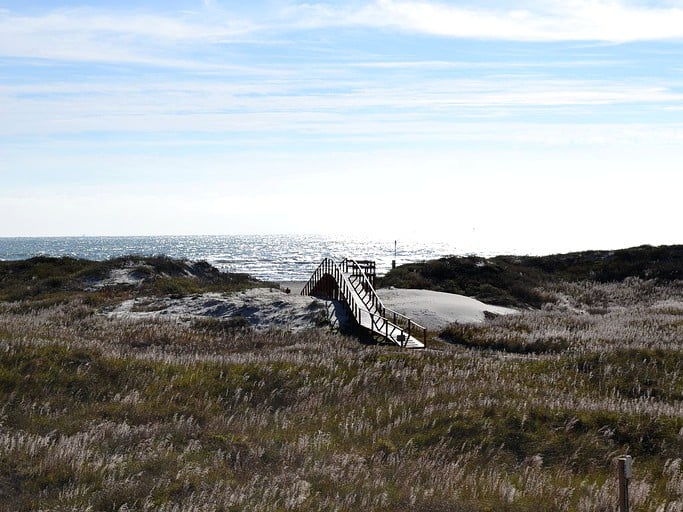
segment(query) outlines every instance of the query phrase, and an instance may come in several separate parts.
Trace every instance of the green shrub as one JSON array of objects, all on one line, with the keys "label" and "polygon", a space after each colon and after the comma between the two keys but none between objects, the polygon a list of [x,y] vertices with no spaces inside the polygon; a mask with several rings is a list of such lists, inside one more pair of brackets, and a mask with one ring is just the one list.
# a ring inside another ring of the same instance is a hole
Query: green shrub
[{"label": "green shrub", "polygon": [[[134,293],[141,294],[167,295],[178,297],[206,291],[225,292],[238,291],[258,286],[270,285],[253,279],[246,274],[224,273],[205,262],[190,262],[162,256],[145,257],[132,255],[99,262],[72,258],[37,257],[25,260],[0,262],[0,301],[45,300],[66,300],[85,294],[104,304],[111,298],[122,299],[122,292],[130,296]],[[92,291],[93,284],[108,277],[112,270],[128,269],[131,276],[141,281],[136,285],[125,284],[111,285]]]}]

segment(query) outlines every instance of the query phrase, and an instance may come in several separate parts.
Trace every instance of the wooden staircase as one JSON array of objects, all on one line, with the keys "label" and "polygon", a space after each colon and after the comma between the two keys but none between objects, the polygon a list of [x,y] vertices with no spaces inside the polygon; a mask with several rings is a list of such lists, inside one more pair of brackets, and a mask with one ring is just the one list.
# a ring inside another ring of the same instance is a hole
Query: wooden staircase
[{"label": "wooden staircase", "polygon": [[[426,348],[426,329],[407,317],[385,307],[377,295],[375,288],[376,267],[373,261],[357,261],[346,258],[339,265],[330,258],[325,258],[318,267],[302,290],[302,295],[313,295],[343,301],[347,306],[358,325],[369,331],[375,336],[404,348]],[[416,336],[421,336],[421,342]]]}]

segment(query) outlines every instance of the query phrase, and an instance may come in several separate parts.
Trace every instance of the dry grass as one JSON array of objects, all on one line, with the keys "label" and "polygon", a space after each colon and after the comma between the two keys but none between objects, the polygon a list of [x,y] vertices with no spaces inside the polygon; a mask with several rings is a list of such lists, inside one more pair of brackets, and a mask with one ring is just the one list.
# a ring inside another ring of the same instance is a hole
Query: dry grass
[{"label": "dry grass", "polygon": [[[0,304],[0,510],[325,511],[610,511],[615,506],[614,457],[629,452],[635,457],[631,502],[634,511],[683,512],[683,292],[678,284],[661,287],[633,279],[620,285],[576,283],[545,291],[564,299],[551,309],[498,318],[482,328],[451,327],[450,332],[467,332],[473,348],[436,342],[434,350],[420,352],[369,346],[325,331],[256,333],[162,322],[139,322],[109,319],[97,314],[86,299],[34,309],[30,303]],[[548,345],[557,345],[547,350],[509,349]]]}]

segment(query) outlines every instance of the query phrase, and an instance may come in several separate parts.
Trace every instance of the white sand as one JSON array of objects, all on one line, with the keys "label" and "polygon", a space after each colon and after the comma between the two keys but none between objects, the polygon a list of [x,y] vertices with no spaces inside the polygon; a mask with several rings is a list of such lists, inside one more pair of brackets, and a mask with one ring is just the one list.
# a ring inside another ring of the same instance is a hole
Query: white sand
[{"label": "white sand", "polygon": [[134,286],[138,285],[142,282],[143,278],[135,275],[135,268],[121,268],[119,269],[112,269],[106,278],[94,280],[91,284],[89,290],[95,290],[110,286],[123,285],[130,285]]},{"label": "white sand", "polygon": [[255,329],[279,328],[294,331],[318,326],[328,315],[328,311],[333,309],[332,302],[268,288],[257,288],[232,294],[209,293],[199,294],[180,298],[160,297],[141,297],[123,302],[108,314],[113,317],[124,318],[165,318],[177,320],[190,320],[202,317],[210,317],[220,319],[242,317]]},{"label": "white sand", "polygon": [[[415,289],[382,288],[377,290],[378,295],[386,307],[406,316],[430,330],[440,330],[454,322],[465,323],[482,323],[485,319],[484,311],[499,315],[517,313],[515,309],[489,305],[475,299],[465,296],[435,291]],[[280,284],[282,289],[289,288],[292,294],[299,294],[305,285],[306,281],[288,281]]]},{"label": "white sand", "polygon": [[[279,290],[274,288],[257,288],[233,294],[205,293],[176,299],[165,297],[142,297],[124,302],[110,312],[111,316],[129,318],[166,318],[178,320],[189,320],[200,317],[229,318],[239,316],[244,318],[256,329],[280,328],[295,331],[320,325],[327,313],[333,325],[346,321],[340,307],[335,308],[332,302],[299,295],[305,281],[282,282]],[[459,295],[425,290],[389,288],[376,290],[386,307],[404,315],[430,330],[435,331],[455,322],[464,323],[479,323],[485,320],[484,311],[496,314],[510,314],[516,311],[508,308],[487,305],[477,300]],[[135,284],[141,278],[131,274],[127,268],[112,272],[109,278],[95,285],[95,287],[117,283]],[[284,289],[289,289],[291,293],[285,293]]]},{"label": "white sand", "polygon": [[472,298],[459,295],[427,290],[409,289],[397,289],[391,288],[377,290],[378,295],[386,307],[404,315],[430,330],[439,330],[454,322],[465,323],[479,323],[485,320],[485,311],[499,315],[515,313],[513,309],[497,306],[491,306]]}]

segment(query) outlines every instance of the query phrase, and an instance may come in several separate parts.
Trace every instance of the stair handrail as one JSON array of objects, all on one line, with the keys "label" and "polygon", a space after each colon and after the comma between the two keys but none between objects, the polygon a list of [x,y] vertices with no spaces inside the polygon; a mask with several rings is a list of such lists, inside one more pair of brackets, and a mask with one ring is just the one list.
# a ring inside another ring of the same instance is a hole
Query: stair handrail
[{"label": "stair handrail", "polygon": [[339,292],[347,303],[355,320],[360,324],[361,318],[362,310],[356,302],[354,295],[350,293],[349,286],[339,266],[330,258],[324,258],[320,265],[316,269],[311,277],[300,293],[303,295],[309,295],[325,274],[329,275],[336,281]]},{"label": "stair handrail", "polygon": [[[361,265],[351,258],[345,258],[339,266],[332,258],[325,257],[301,291],[301,295],[309,295],[324,276],[326,274],[330,275],[337,284],[338,290],[348,305],[356,321],[362,325],[361,318],[364,311],[370,316],[371,324],[371,330],[383,335],[388,339],[398,331],[404,338],[404,342],[398,341],[404,347],[415,331],[421,331],[424,344],[427,344],[427,329],[406,316],[385,307],[371,283]],[[351,279],[347,279],[344,271],[348,271],[350,265],[352,275],[360,278],[360,282],[354,283]],[[358,305],[354,295],[349,291],[349,286],[353,288],[365,308],[365,311]],[[393,322],[389,321],[388,313],[392,316]],[[400,320],[405,326],[398,325]]]},{"label": "stair handrail", "polygon": [[[368,291],[367,292],[371,297],[371,302],[381,316],[388,321],[390,315],[393,319],[392,324],[400,328],[405,332],[407,331],[408,337],[412,336],[413,328],[422,333],[423,339],[426,345],[427,333],[427,329],[406,316],[391,309],[385,307],[364,271],[361,265],[351,258],[345,258],[341,263],[348,269],[349,263],[354,270],[353,275],[360,277]],[[354,287],[366,306],[369,307],[360,291],[354,285]],[[405,328],[402,327],[399,322],[405,323]]]},{"label": "stair handrail", "polygon": [[[365,304],[369,309],[374,308],[384,317],[383,311],[386,309],[373,286],[364,269],[357,261],[351,258],[346,258],[341,262],[347,272],[350,265],[352,269],[352,275],[360,278],[362,282],[363,286],[361,287],[362,291],[358,289],[352,281],[352,284]],[[370,305],[363,299],[363,295],[369,296]]]},{"label": "stair handrail", "polygon": [[309,295],[315,286],[323,276],[321,270],[330,262],[334,263],[334,261],[329,258],[325,257],[322,261],[318,266],[302,289],[301,291],[301,295]]}]

